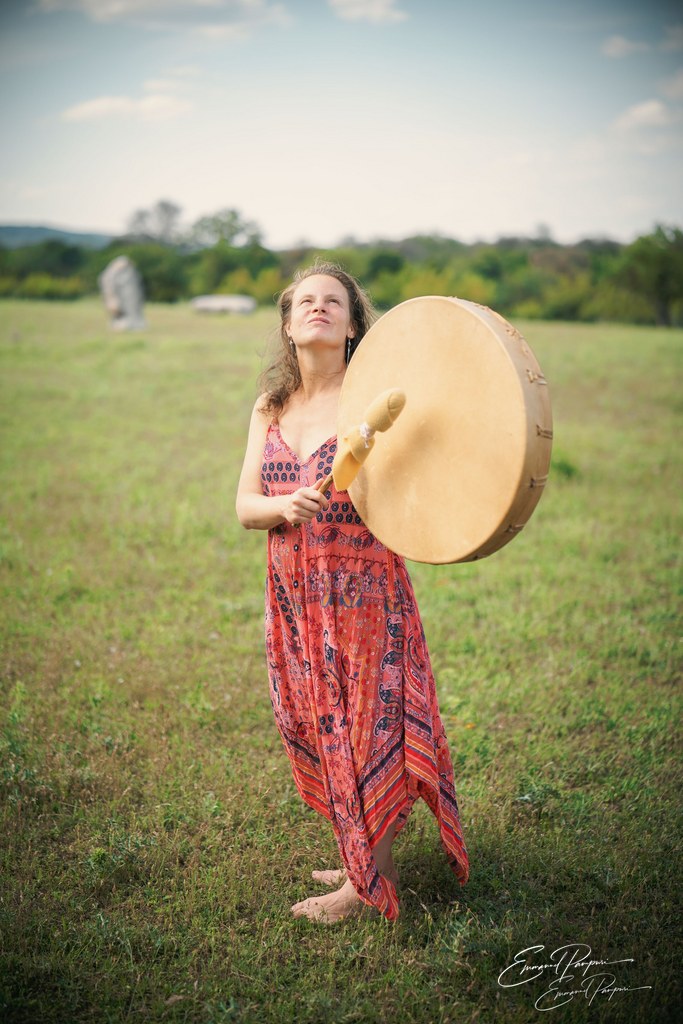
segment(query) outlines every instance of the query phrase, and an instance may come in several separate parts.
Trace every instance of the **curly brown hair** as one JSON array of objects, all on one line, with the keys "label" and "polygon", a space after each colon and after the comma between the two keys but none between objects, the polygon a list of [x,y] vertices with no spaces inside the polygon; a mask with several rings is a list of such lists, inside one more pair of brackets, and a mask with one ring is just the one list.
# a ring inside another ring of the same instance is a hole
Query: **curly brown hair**
[{"label": "curly brown hair", "polygon": [[339,265],[318,259],[312,265],[296,272],[291,283],[279,296],[277,304],[280,315],[280,326],[276,352],[270,365],[260,377],[261,390],[265,393],[263,410],[277,417],[282,411],[288,399],[301,386],[301,377],[296,352],[292,349],[285,326],[290,321],[293,294],[300,282],[313,275],[321,275],[333,277],[343,285],[349,297],[351,322],[355,328],[355,334],[350,343],[348,362],[377,316],[370,299],[359,283]]}]

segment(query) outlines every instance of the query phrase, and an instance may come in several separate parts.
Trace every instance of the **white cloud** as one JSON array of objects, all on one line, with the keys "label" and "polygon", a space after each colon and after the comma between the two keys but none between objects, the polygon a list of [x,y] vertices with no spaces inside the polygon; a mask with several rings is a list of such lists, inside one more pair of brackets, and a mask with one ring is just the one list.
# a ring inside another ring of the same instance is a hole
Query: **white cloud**
[{"label": "white cloud", "polygon": [[251,30],[255,27],[253,23],[241,22],[230,23],[228,22],[220,23],[208,23],[195,26],[195,31],[206,38],[217,40],[233,40],[246,38]]},{"label": "white cloud", "polygon": [[143,85],[144,91],[155,93],[164,93],[175,90],[178,84],[170,79],[157,78],[144,81]]},{"label": "white cloud", "polygon": [[666,97],[675,100],[683,100],[683,67],[672,76],[661,82],[661,90]]},{"label": "white cloud", "polygon": [[289,16],[283,4],[269,0],[39,0],[40,8],[46,12],[69,10],[79,12],[91,20],[102,23],[123,22],[151,30],[192,31],[213,38],[242,38],[254,29],[269,24],[288,24]]},{"label": "white cloud", "polygon": [[192,65],[179,65],[168,69],[167,74],[180,78],[196,78],[202,74],[202,70],[198,66]]},{"label": "white cloud", "polygon": [[394,22],[402,20],[408,17],[407,13],[395,7],[396,0],[328,0],[329,5],[338,16],[346,20],[365,20],[377,23],[386,22]]},{"label": "white cloud", "polygon": [[611,125],[613,141],[619,140],[619,147],[626,147],[625,152],[635,153],[650,157],[681,152],[682,137],[680,132],[681,110],[670,107],[658,99],[650,99],[634,105],[623,112]]},{"label": "white cloud", "polygon": [[177,96],[186,95],[207,81],[207,75],[202,69],[191,65],[177,65],[158,69],[158,77],[151,77],[143,81],[143,88],[146,93],[173,94]]},{"label": "white cloud", "polygon": [[665,38],[661,46],[662,50],[673,52],[683,51],[683,25],[667,26]]},{"label": "white cloud", "polygon": [[62,112],[62,119],[68,121],[93,121],[113,117],[121,117],[155,121],[173,118],[192,109],[192,104],[179,98],[160,93],[156,93],[139,98],[124,96],[103,96],[74,105]]},{"label": "white cloud", "polygon": [[633,41],[619,35],[614,35],[605,40],[602,49],[603,55],[612,58],[623,58],[631,55],[632,53],[649,49],[648,43]]},{"label": "white cloud", "polygon": [[656,128],[668,126],[671,122],[671,115],[666,105],[661,100],[653,99],[632,106],[621,114],[614,123],[614,127],[621,132],[630,132],[642,129]]}]

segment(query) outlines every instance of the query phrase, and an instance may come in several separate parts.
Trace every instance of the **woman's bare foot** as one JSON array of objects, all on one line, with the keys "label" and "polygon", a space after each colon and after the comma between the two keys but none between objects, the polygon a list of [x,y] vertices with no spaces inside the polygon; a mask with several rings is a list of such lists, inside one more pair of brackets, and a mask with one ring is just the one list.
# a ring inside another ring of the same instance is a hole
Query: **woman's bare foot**
[{"label": "woman's bare foot", "polygon": [[[311,874],[313,879],[329,887],[345,882],[347,879],[346,869],[328,869],[326,870],[314,870]],[[392,861],[391,865],[384,873],[385,877],[397,887],[399,879],[397,870]]]},{"label": "woman's bare foot", "polygon": [[329,887],[340,884],[346,881],[347,877],[345,869],[329,869],[327,870],[316,870],[312,871],[312,878]]},{"label": "woman's bare foot", "polygon": [[329,924],[335,923],[358,913],[363,909],[365,905],[356,892],[351,882],[347,879],[339,890],[329,894],[318,897],[310,897],[292,906],[291,910],[295,917],[306,917],[311,920]]}]

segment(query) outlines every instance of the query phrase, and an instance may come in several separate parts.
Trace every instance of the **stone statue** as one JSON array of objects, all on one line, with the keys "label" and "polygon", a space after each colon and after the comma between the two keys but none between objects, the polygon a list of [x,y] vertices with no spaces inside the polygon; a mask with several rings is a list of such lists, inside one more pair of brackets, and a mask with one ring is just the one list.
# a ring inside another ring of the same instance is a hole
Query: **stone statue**
[{"label": "stone statue", "polygon": [[141,278],[135,266],[127,256],[121,255],[112,260],[100,275],[98,279],[105,307],[109,313],[111,326],[116,330],[138,330],[146,328],[143,313],[144,298]]}]

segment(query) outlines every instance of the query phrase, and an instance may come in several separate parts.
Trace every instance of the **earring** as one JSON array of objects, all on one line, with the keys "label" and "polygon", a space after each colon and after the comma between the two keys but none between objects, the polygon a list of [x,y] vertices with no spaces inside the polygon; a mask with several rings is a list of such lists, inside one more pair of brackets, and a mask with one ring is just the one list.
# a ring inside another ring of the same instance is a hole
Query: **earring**
[{"label": "earring", "polygon": [[295,356],[296,354],[296,348],[292,338],[290,337],[288,338],[290,346],[290,347]]},{"label": "earring", "polygon": [[352,340],[351,337],[347,337],[346,342],[346,356],[345,361],[347,365],[350,361],[351,355],[351,344]]}]

